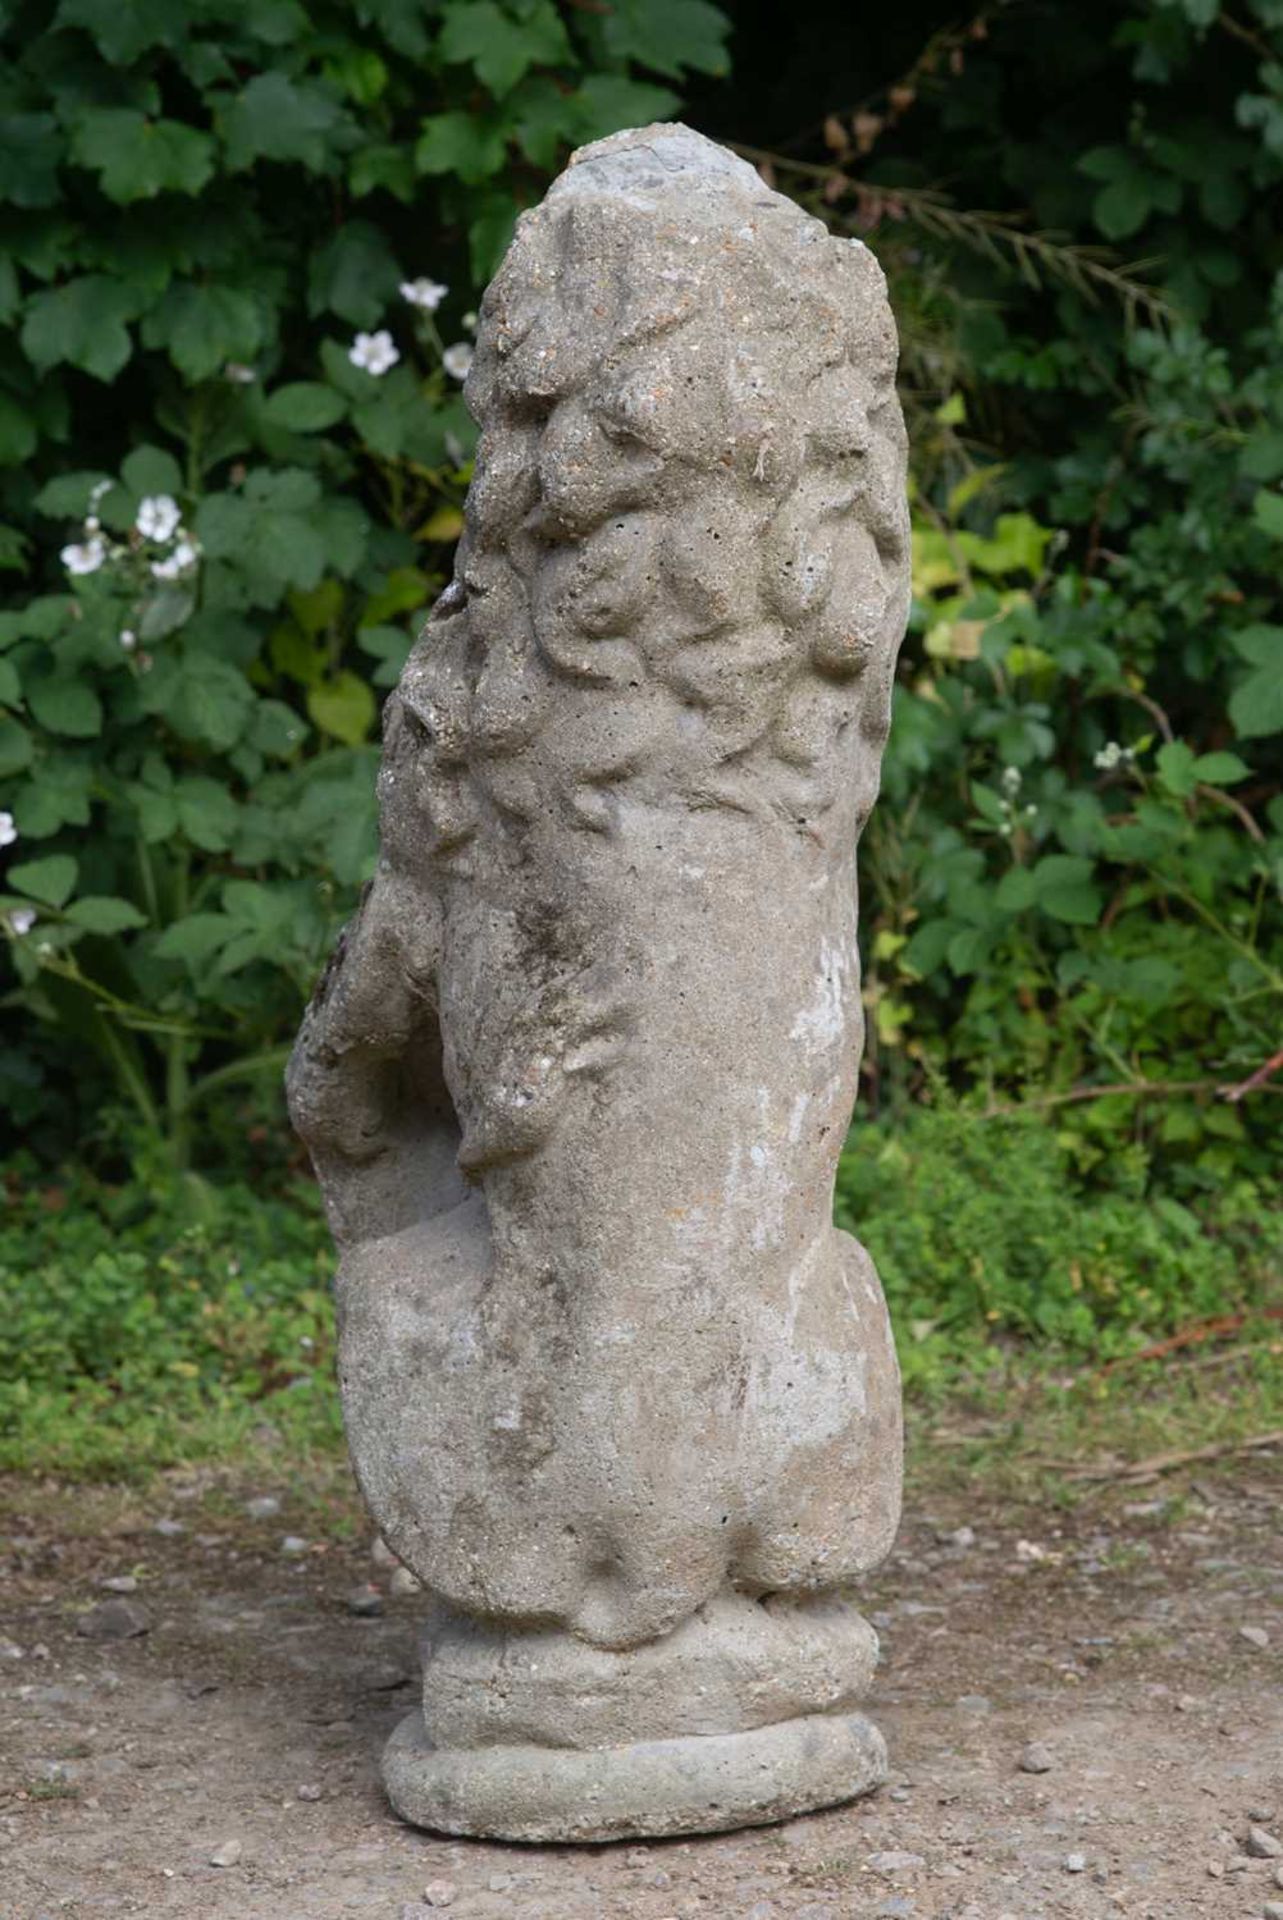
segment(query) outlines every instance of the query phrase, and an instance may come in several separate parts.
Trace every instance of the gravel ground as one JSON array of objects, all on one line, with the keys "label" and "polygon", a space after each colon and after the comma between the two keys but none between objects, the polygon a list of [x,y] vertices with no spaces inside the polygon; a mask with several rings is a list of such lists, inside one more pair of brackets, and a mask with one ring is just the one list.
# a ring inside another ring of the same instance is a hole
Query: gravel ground
[{"label": "gravel ground", "polygon": [[12,1920],[118,1913],[237,1920],[322,1920],[354,1914],[397,1920],[614,1920],[1035,1920],[1123,1915],[1155,1920],[1283,1915],[1283,1460],[1263,1455],[1207,1482],[1098,1493],[1069,1514],[919,1495],[910,1505],[896,1555],[863,1597],[883,1636],[885,1658],[872,1708],[892,1744],[892,1782],[871,1800],[779,1827],[688,1842],[546,1850],[443,1840],[404,1829],[382,1802],[375,1765],[381,1741],[413,1700],[415,1596],[359,1541],[316,1538],[316,1514],[272,1487],[229,1492],[172,1476],[151,1498],[11,1482],[0,1490],[0,1913]]}]

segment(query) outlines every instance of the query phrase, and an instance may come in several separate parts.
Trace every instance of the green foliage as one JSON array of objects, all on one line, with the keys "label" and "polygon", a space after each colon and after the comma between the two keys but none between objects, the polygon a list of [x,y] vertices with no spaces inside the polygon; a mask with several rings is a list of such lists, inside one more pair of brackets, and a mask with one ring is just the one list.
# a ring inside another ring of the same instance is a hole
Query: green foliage
[{"label": "green foliage", "polygon": [[1279,1305],[1283,1223],[1275,1194],[1249,1181],[1234,1182],[1196,1212],[1171,1197],[1145,1198],[1145,1157],[1134,1150],[1118,1155],[1105,1180],[1085,1189],[1075,1169],[1074,1144],[1029,1115],[993,1119],[949,1106],[916,1110],[909,1122],[878,1129],[857,1127],[840,1165],[835,1218],[868,1246],[884,1282],[907,1382],[929,1386],[941,1376],[980,1369],[996,1339],[1043,1345],[1074,1361],[1109,1359],[1201,1319]]},{"label": "green foliage", "polygon": [[65,1183],[39,1178],[29,1158],[6,1168],[7,1205],[0,1226],[0,1467],[44,1465],[93,1474],[131,1473],[235,1444],[266,1421],[295,1449],[337,1444],[340,1425],[333,1382],[332,1323],[327,1289],[332,1258],[313,1192],[302,1187],[279,1200],[231,1183],[215,1191],[189,1181],[157,1180],[144,1185],[113,1189],[76,1174]]},{"label": "green foliage", "polygon": [[[879,806],[865,835],[864,894],[872,1102],[899,1112],[935,1077],[1054,1114],[1079,1166],[1097,1168],[1139,1143],[1156,1186],[1185,1193],[1276,1167],[1283,1140],[1276,1057],[1283,1018],[1283,361],[1283,263],[1272,220],[1283,177],[1277,78],[1283,71],[1283,16],[1255,0],[1237,21],[1211,6],[1089,0],[1046,25],[1020,4],[928,34],[909,74],[862,76],[860,112],[832,114],[810,158],[788,140],[778,177],[839,230],[860,231],[881,256],[901,325],[915,472],[914,598]],[[1101,243],[1123,243],[1144,269],[1101,258]]]},{"label": "green foliage", "polygon": [[[0,557],[11,605],[0,617],[0,912],[13,968],[7,998],[39,1021],[0,1069],[16,1113],[63,1129],[121,1099],[181,1164],[229,1085],[276,1069],[308,985],[371,864],[377,708],[449,563],[473,442],[459,388],[476,288],[571,143],[676,109],[675,85],[702,84],[706,123],[789,95],[773,37],[739,24],[749,70],[725,93],[727,15],[703,0],[615,0],[600,9],[533,0],[204,1],[196,8],[27,0],[10,18],[0,99],[0,314],[13,331],[0,350]],[[1283,16],[1261,0],[1233,20],[1203,0],[1087,0],[1047,24],[1021,3],[943,30],[913,0],[904,16],[825,49],[824,98],[801,97],[778,180],[881,255],[901,325],[915,472],[914,603],[880,805],[864,842],[871,1104],[900,1115],[937,1080],[1051,1114],[1077,1169],[1103,1181],[1119,1153],[1139,1150],[1156,1192],[1191,1193],[1271,1167],[1280,1149],[1277,1053],[1283,980],[1283,359],[1283,260],[1272,219],[1283,178]],[[922,52],[906,75],[889,65],[921,19]]]},{"label": "green foliage", "polygon": [[[678,105],[665,81],[724,68],[725,15],[699,0],[621,0],[601,16],[534,0],[326,0],[203,0],[199,7],[32,0],[9,13],[0,96],[0,317],[13,328],[0,354],[0,560],[10,584],[0,623],[0,830],[11,864],[0,885],[11,972],[7,1000],[60,1034],[62,1068],[89,1109],[109,1091],[183,1163],[209,1097],[240,1076],[274,1072],[323,957],[373,863],[378,690],[390,687],[449,564],[475,434],[460,394],[478,285],[569,146]],[[32,1043],[27,1081],[57,1074],[55,1055]]]}]

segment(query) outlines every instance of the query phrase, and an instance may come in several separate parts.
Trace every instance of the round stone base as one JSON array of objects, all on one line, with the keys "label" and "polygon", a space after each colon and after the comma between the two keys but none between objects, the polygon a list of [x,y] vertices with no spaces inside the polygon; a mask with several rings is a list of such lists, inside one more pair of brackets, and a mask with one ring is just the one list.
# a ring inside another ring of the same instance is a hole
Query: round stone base
[{"label": "round stone base", "polygon": [[887,1773],[886,1747],[880,1731],[860,1713],[816,1714],[741,1732],[645,1741],[625,1746],[575,1750],[519,1744],[437,1750],[428,1741],[421,1713],[415,1711],[396,1728],[384,1751],[382,1773],[392,1805],[408,1822],[430,1829],[467,1836],[527,1842],[596,1842],[710,1832],[777,1821],[853,1798],[882,1783]]}]

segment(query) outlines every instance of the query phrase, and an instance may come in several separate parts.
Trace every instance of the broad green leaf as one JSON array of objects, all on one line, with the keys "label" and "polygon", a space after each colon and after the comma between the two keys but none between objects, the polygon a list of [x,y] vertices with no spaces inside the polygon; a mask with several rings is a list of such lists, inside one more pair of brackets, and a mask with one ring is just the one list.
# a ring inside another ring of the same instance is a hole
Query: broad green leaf
[{"label": "broad green leaf", "polygon": [[677,95],[663,87],[629,78],[623,74],[601,73],[588,76],[579,89],[577,97],[578,119],[575,137],[580,140],[591,140],[628,127],[671,118],[680,103]]},{"label": "broad green leaf", "polygon": [[725,44],[731,23],[725,11],[702,0],[615,0],[601,20],[600,30],[606,50],[619,62],[632,60],[653,71],[674,77],[691,68],[714,75],[726,74],[729,63]]},{"label": "broad green leaf", "polygon": [[211,136],[174,120],[153,120],[129,108],[85,108],[72,130],[70,145],[74,160],[98,173],[104,195],[121,205],[153,197],[165,190],[197,195],[213,176],[215,148]]},{"label": "broad green leaf", "polygon": [[171,795],[138,782],[127,785],[126,792],[135,812],[142,837],[148,845],[155,845],[169,840],[177,830],[177,810]]},{"label": "broad green leaf", "polygon": [[54,205],[59,197],[58,166],[65,154],[64,142],[54,115],[44,113],[2,113],[0,117],[0,200],[24,208],[40,208]]},{"label": "broad green leaf", "polygon": [[413,636],[401,628],[379,625],[364,626],[358,630],[357,639],[360,648],[380,662],[372,676],[373,685],[380,687],[391,687],[395,685],[413,645]]},{"label": "broad green leaf", "polygon": [[973,568],[995,580],[1012,573],[1025,573],[1036,576],[1041,572],[1047,547],[1053,536],[1051,530],[1041,525],[1028,513],[1005,513],[997,516],[992,535],[984,536],[963,531],[954,536],[957,550],[965,556]]},{"label": "broad green leaf", "polygon": [[61,0],[54,20],[57,26],[80,26],[94,38],[107,63],[126,68],[136,62],[141,54],[155,46],[173,46],[185,31],[183,10],[173,4],[173,0]]},{"label": "broad green leaf", "polygon": [[981,782],[971,781],[970,792],[972,803],[981,817],[992,824],[1000,824],[1007,818],[1001,794]]},{"label": "broad green leaf", "polygon": [[341,582],[335,578],[328,578],[310,592],[292,592],[288,597],[288,604],[295,621],[305,634],[313,636],[331,629],[342,616],[345,596]]},{"label": "broad green leaf", "polygon": [[374,725],[377,713],[375,698],[369,686],[354,673],[344,670],[328,682],[309,689],[306,696],[308,713],[317,728],[348,745],[357,745],[367,738]]},{"label": "broad green leaf", "polygon": [[1032,870],[1036,891],[1037,906],[1052,918],[1068,924],[1095,925],[1104,906],[1104,894],[1092,883],[1093,861],[1083,856],[1057,854],[1041,857]]},{"label": "broad green leaf", "polygon": [[194,962],[206,959],[223,947],[236,931],[235,923],[223,913],[193,913],[167,927],[150,950],[159,959]]},{"label": "broad green leaf", "polygon": [[1283,658],[1283,626],[1271,626],[1263,624],[1253,624],[1230,633],[1230,643],[1243,658],[1256,665],[1263,666],[1277,665]]},{"label": "broad green leaf", "polygon": [[1034,874],[1029,868],[1013,867],[1000,880],[994,894],[995,903],[1004,911],[1020,913],[1034,905],[1038,895],[1038,883]]},{"label": "broad green leaf", "polygon": [[102,704],[97,694],[88,683],[55,673],[40,677],[32,676],[26,684],[27,704],[32,715],[41,726],[56,734],[76,738],[90,738],[99,735],[102,727]]},{"label": "broad green leaf", "polygon": [[408,408],[425,405],[419,393],[408,395],[403,388],[388,386],[380,392],[352,409],[352,424],[361,442],[374,452],[387,459],[395,459],[404,450],[409,424]]},{"label": "broad green leaf", "polygon": [[1277,480],[1283,473],[1283,428],[1259,424],[1249,432],[1239,455],[1239,468],[1245,477],[1257,481]]},{"label": "broad green leaf", "polygon": [[1148,177],[1140,172],[1133,172],[1104,188],[1094,199],[1093,216],[1098,229],[1111,241],[1133,236],[1148,219],[1153,204]]},{"label": "broad green leaf", "polygon": [[400,146],[375,144],[359,148],[352,159],[349,172],[349,187],[354,198],[362,198],[379,189],[387,191],[403,202],[408,203],[413,199],[416,188],[416,176],[412,156],[408,150]]},{"label": "broad green leaf", "polygon": [[383,235],[367,221],[349,219],[313,256],[308,279],[308,312],[314,316],[327,311],[336,313],[357,327],[370,328],[380,321],[404,277]]},{"label": "broad green leaf", "polygon": [[23,770],[31,764],[34,752],[32,738],[26,727],[12,716],[0,715],[0,778],[7,778]]},{"label": "broad green leaf", "polygon": [[256,697],[242,673],[230,664],[199,651],[182,653],[158,652],[151,671],[140,681],[140,699],[145,711],[161,713],[179,737],[226,751],[239,740],[252,712]]},{"label": "broad green leaf", "polygon": [[1250,673],[1230,694],[1229,714],[1239,739],[1261,738],[1283,733],[1283,657]]},{"label": "broad green leaf", "polygon": [[80,368],[101,381],[112,381],[131,357],[132,344],[126,323],[139,311],[135,292],[104,275],[92,274],[73,279],[54,289],[33,296],[21,332],[21,346],[33,365],[42,370],[64,362]]},{"label": "broad green leaf", "polygon": [[330,386],[312,382],[294,382],[278,388],[269,396],[264,409],[265,415],[274,424],[296,432],[313,432],[322,430],[336,423],[348,411],[345,399]]},{"label": "broad green leaf", "polygon": [[9,868],[5,877],[7,885],[24,895],[56,908],[62,907],[74,889],[79,869],[77,860],[70,855],[54,854],[35,861],[21,862]]},{"label": "broad green leaf", "polygon": [[260,700],[254,714],[250,738],[255,749],[271,758],[289,759],[308,736],[310,730],[304,720],[282,700]]},{"label": "broad green leaf", "polygon": [[1193,772],[1199,782],[1210,785],[1230,785],[1250,776],[1251,768],[1237,755],[1228,751],[1216,751],[1201,756],[1195,761]]},{"label": "broad green leaf", "polygon": [[1185,798],[1192,794],[1197,783],[1197,755],[1183,740],[1163,744],[1156,756],[1157,771],[1164,787],[1176,797]]},{"label": "broad green leaf", "polygon": [[367,600],[360,616],[361,626],[383,624],[399,614],[426,608],[432,595],[427,575],[416,567],[400,567],[389,572],[382,584],[374,589]]},{"label": "broad green leaf", "polygon": [[147,599],[138,618],[137,631],[139,638],[149,643],[165,638],[182,628],[192,616],[196,605],[196,596],[193,588],[176,583],[167,583]]},{"label": "broad green leaf", "polygon": [[430,45],[425,19],[430,9],[424,0],[356,0],[356,16],[362,25],[375,27],[391,47],[413,60],[422,60]]},{"label": "broad green leaf", "polygon": [[234,172],[244,170],[259,160],[299,163],[312,172],[325,172],[335,136],[344,126],[347,118],[330,94],[313,85],[297,82],[276,70],[256,75],[220,114],[220,127],[226,146],[228,168]]},{"label": "broad green leaf", "polygon": [[256,468],[245,477],[244,497],[252,506],[272,512],[301,513],[323,503],[322,486],[315,475],[297,466],[276,469]]},{"label": "broad green leaf", "polygon": [[90,821],[91,761],[51,752],[42,757],[38,777],[28,781],[13,797],[12,808],[20,837],[36,839],[47,838],[67,825],[84,826]]},{"label": "broad green leaf", "polygon": [[109,935],[139,928],[147,924],[146,917],[131,903],[118,897],[110,896],[86,895],[72,902],[66,909],[66,918],[74,924],[100,935]]},{"label": "broad green leaf", "polygon": [[49,518],[60,519],[79,518],[87,512],[91,495],[95,487],[111,477],[97,470],[71,472],[59,475],[45,484],[36,495],[33,503],[37,511]]},{"label": "broad green leaf", "polygon": [[1090,926],[1096,925],[1104,906],[1104,895],[1097,887],[1087,884],[1071,884],[1060,886],[1050,887],[1040,893],[1038,904],[1050,917],[1067,924]]},{"label": "broad green leaf", "polygon": [[571,58],[571,50],[565,29],[550,0],[526,0],[518,20],[491,0],[449,0],[443,11],[438,48],[442,59],[451,64],[470,64],[487,91],[498,98],[508,93],[532,65],[555,65]]},{"label": "broad green leaf", "polygon": [[178,782],[175,791],[178,824],[192,844],[210,852],[226,851],[234,837],[238,815],[237,805],[226,788],[217,781],[202,775],[186,775]]},{"label": "broad green leaf", "polygon": [[1283,539],[1283,495],[1262,489],[1256,493],[1253,503],[1253,520],[1262,531],[1273,538]]},{"label": "broad green leaf", "polygon": [[330,503],[322,505],[320,489],[314,477],[295,468],[268,475],[261,468],[247,478],[242,494],[224,493],[206,496],[197,511],[194,524],[210,558],[225,558],[236,566],[256,605],[276,605],[286,587],[312,588],[321,580],[328,563],[340,564],[327,548],[327,539],[334,530],[322,524]]},{"label": "broad green leaf", "polygon": [[955,974],[962,975],[979,971],[985,966],[993,949],[993,934],[984,928],[965,928],[953,934],[948,943],[947,952],[948,964]]},{"label": "broad green leaf", "polygon": [[253,360],[263,341],[261,309],[255,295],[240,289],[217,285],[182,282],[172,285],[158,306],[148,313],[142,326],[145,345],[167,348],[173,363],[190,380],[203,380],[221,371],[226,362]]},{"label": "broad green leaf", "polygon": [[456,175],[463,184],[476,185],[491,177],[503,167],[505,152],[504,128],[491,116],[455,110],[425,119],[415,151],[416,164],[420,173]]},{"label": "broad green leaf", "polygon": [[324,61],[325,75],[345,94],[360,106],[371,107],[386,93],[390,77],[388,66],[378,53],[349,42],[340,46]]},{"label": "broad green leaf", "polygon": [[1089,881],[1093,872],[1093,863],[1088,857],[1060,854],[1050,854],[1039,859],[1032,870],[1040,897],[1047,891],[1053,888],[1083,884]]},{"label": "broad green leaf", "polygon": [[518,142],[523,152],[536,166],[548,171],[554,168],[562,148],[582,137],[585,123],[581,104],[582,88],[572,95],[548,75],[532,75],[525,80],[506,103],[505,112],[511,117]]},{"label": "broad green leaf", "polygon": [[0,392],[0,467],[18,466],[28,459],[38,443],[38,427],[36,419],[28,409],[10,395]]},{"label": "broad green leaf", "polygon": [[153,445],[145,445],[133,448],[122,464],[122,478],[126,486],[140,498],[150,495],[179,496],[183,490],[183,475],[178,463],[171,454]]}]

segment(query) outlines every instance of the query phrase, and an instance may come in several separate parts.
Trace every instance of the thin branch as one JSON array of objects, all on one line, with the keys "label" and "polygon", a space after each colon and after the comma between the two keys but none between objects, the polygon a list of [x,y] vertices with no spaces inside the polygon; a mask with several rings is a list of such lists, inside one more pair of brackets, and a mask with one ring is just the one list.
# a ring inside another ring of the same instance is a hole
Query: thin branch
[{"label": "thin branch", "polygon": [[1118,1096],[1141,1098],[1221,1092],[1220,1084],[1211,1078],[1192,1081],[1129,1081],[1075,1088],[1062,1092],[1042,1095],[1011,1105],[990,1105],[981,1111],[979,1118],[1017,1117],[1023,1113]]},{"label": "thin branch", "polygon": [[980,251],[1001,267],[1014,266],[1028,285],[1040,289],[1046,276],[1062,279],[1095,305],[1102,290],[1122,302],[1130,322],[1142,311],[1156,326],[1171,326],[1179,319],[1178,309],[1156,288],[1137,277],[1153,262],[1139,261],[1128,267],[1113,266],[1105,250],[1073,244],[1049,232],[1027,231],[1020,226],[1021,215],[980,210],[960,210],[937,189],[872,186],[843,172],[839,167],[795,160],[782,153],[734,142],[734,150],[755,163],[817,182],[828,196],[856,195],[868,222],[884,214],[913,221],[933,235]]},{"label": "thin branch", "polygon": [[1237,1104],[1250,1092],[1261,1090],[1272,1076],[1283,1067],[1283,1049],[1280,1049],[1260,1066],[1248,1079],[1236,1085],[1220,1088],[1220,1095],[1229,1103]]},{"label": "thin branch", "polygon": [[1237,1441],[1225,1441],[1194,1449],[1177,1450],[1152,1456],[1147,1459],[1122,1465],[1080,1466],[1070,1463],[1057,1463],[1068,1479],[1099,1482],[1147,1480],[1184,1465],[1272,1447],[1283,1444],[1283,1428],[1268,1431]]},{"label": "thin branch", "polygon": [[1218,802],[1236,815],[1252,840],[1259,844],[1265,844],[1266,836],[1246,807],[1231,794],[1222,789],[1200,783],[1195,786],[1195,793],[1200,797]]},{"label": "thin branch", "polygon": [[1168,1358],[1192,1346],[1196,1346],[1225,1335],[1240,1332],[1254,1317],[1269,1320],[1283,1320],[1283,1308],[1265,1308],[1254,1314],[1239,1312],[1195,1323],[1166,1338],[1128,1355],[1120,1356],[1097,1370],[1101,1376],[1108,1376],[1121,1369],[1152,1360]]},{"label": "thin branch", "polygon": [[1229,13],[1221,12],[1218,16],[1216,24],[1232,36],[1244,43],[1263,61],[1274,61],[1275,53],[1268,43],[1249,28],[1236,20]]}]

